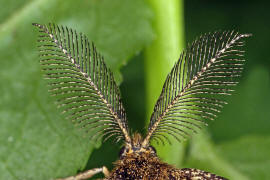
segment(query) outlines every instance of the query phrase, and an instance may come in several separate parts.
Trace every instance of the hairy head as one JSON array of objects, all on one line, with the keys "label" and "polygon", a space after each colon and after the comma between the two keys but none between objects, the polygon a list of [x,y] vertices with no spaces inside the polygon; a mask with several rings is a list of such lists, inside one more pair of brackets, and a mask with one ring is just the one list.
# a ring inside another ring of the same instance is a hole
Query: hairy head
[{"label": "hairy head", "polygon": [[154,147],[148,144],[143,144],[143,139],[140,133],[134,133],[132,137],[131,143],[127,143],[124,147],[122,147],[119,153],[120,158],[122,158],[128,155],[137,155],[135,154],[141,155],[142,153],[151,154],[156,156],[156,151]]}]

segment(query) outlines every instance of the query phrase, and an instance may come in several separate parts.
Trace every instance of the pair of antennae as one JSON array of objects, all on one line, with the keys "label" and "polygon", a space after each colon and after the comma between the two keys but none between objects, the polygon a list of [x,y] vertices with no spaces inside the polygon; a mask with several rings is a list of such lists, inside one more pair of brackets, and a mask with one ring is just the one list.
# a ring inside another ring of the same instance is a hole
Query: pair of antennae
[{"label": "pair of antennae", "polygon": [[[242,47],[244,44],[243,38],[251,36],[248,34],[241,34],[231,31],[204,34],[196,40],[183,52],[166,79],[161,94],[156,103],[150,122],[147,134],[142,145],[148,145],[151,139],[163,142],[168,139],[168,134],[179,140],[188,137],[192,131],[194,132],[209,120],[214,119],[216,115],[225,103],[222,99],[222,96],[231,94],[232,87],[237,84],[237,80],[241,74],[244,61]],[[89,132],[93,133],[92,138],[97,139],[105,136],[105,140],[115,135],[117,141],[123,139],[127,144],[131,144],[131,140],[125,111],[120,96],[119,89],[114,80],[112,72],[107,68],[103,57],[98,53],[94,44],[89,42],[86,36],[66,27],[50,24],[46,26],[38,24],[32,24],[38,27],[41,34],[39,37],[40,62],[48,80],[49,78],[50,92],[57,98],[59,105],[67,115],[71,119]]]}]

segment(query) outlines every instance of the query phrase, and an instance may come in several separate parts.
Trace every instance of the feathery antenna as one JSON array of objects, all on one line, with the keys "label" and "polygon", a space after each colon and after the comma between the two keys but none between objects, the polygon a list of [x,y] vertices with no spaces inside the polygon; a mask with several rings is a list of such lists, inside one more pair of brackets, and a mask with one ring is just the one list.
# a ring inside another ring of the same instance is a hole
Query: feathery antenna
[{"label": "feathery antenna", "polygon": [[230,95],[233,90],[232,87],[236,85],[237,81],[241,74],[243,68],[244,58],[244,52],[241,47],[244,46],[244,38],[251,36],[250,34],[241,34],[231,31],[226,31],[222,32],[216,32],[202,35],[190,45],[182,54],[168,75],[163,87],[161,94],[156,103],[151,117],[147,135],[142,144],[148,145],[151,138],[157,141],[164,142],[163,139],[168,140],[167,135],[171,135],[179,141],[183,138],[187,138],[190,134],[203,125],[207,125],[206,120],[214,120],[217,114],[226,102],[222,100],[222,95]]},{"label": "feathery antenna", "polygon": [[125,111],[120,98],[119,90],[115,82],[111,71],[105,65],[103,57],[98,53],[94,44],[89,42],[85,35],[79,34],[75,31],[66,27],[50,24],[47,26],[34,23],[32,24],[39,28],[40,35],[39,38],[40,63],[44,72],[49,80],[50,90],[51,94],[57,98],[59,105],[68,116],[76,123],[83,127],[89,132],[95,133],[90,138],[97,140],[106,135],[105,140],[113,136],[116,136],[116,140],[124,139],[127,144],[131,142],[129,134]]}]

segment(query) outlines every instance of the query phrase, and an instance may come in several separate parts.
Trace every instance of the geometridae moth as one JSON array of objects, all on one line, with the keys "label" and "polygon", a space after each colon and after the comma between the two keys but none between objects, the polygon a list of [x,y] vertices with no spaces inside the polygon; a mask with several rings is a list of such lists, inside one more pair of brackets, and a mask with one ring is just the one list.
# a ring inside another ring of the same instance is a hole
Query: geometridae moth
[{"label": "geometridae moth", "polygon": [[78,180],[87,179],[98,173],[103,172],[105,179],[195,179],[221,180],[225,178],[201,170],[188,168],[179,169],[160,161],[156,154],[155,148],[150,145],[151,140],[162,144],[169,140],[167,136],[171,136],[180,141],[182,137],[186,138],[206,124],[206,120],[213,120],[225,103],[222,96],[231,94],[243,69],[244,55],[243,47],[245,38],[251,34],[242,34],[232,31],[217,32],[205,34],[193,41],[180,56],[179,60],[175,64],[166,79],[160,95],[155,105],[148,128],[147,134],[143,136],[137,133],[131,135],[129,130],[125,111],[121,101],[119,90],[114,80],[112,72],[107,68],[102,55],[98,53],[94,44],[89,42],[85,35],[76,33],[76,31],[69,28],[52,24],[47,25],[32,24],[39,28],[40,34],[39,39],[40,63],[51,88],[50,92],[57,98],[59,104],[70,119],[93,134],[90,139],[97,140],[103,137],[105,141],[112,136],[117,141],[124,140],[124,145],[120,153],[120,159],[116,161],[114,169],[110,172],[105,167],[92,169],[74,176],[63,179],[66,180]]}]

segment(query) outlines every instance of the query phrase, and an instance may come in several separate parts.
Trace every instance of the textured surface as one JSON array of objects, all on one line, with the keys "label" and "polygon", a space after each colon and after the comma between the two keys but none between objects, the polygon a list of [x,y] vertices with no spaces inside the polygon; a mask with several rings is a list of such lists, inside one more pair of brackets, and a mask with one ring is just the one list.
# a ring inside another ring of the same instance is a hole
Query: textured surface
[{"label": "textured surface", "polygon": [[[48,89],[42,78],[38,61],[36,44],[37,34],[32,25],[33,22],[42,22],[47,23],[52,21],[61,24],[75,27],[80,31],[85,32],[95,40],[110,64],[114,67],[113,71],[118,72],[120,67],[127,62],[128,58],[141,50],[145,45],[151,41],[152,33],[149,20],[151,16],[151,12],[142,1],[137,1],[133,3],[124,3],[127,1],[117,0],[113,7],[110,1],[82,1],[76,2],[72,1],[44,0],[34,0],[32,1],[27,1],[23,4],[13,1],[14,9],[11,4],[9,7],[1,6],[7,8],[7,11],[0,11],[2,16],[0,28],[0,85],[0,145],[0,179],[6,179],[10,180],[17,179],[36,180],[34,179],[45,180],[57,177],[62,177],[77,173],[78,170],[83,170],[92,151],[96,145],[90,143],[88,138],[80,131],[77,130],[71,122],[66,120],[56,108],[54,101],[47,92]],[[130,39],[134,40],[134,44],[130,44]]]},{"label": "textured surface", "polygon": [[152,138],[163,142],[163,139],[168,140],[164,134],[171,135],[179,141],[183,138],[189,137],[191,132],[195,132],[203,124],[207,124],[207,120],[214,120],[221,109],[226,102],[222,99],[224,95],[231,95],[233,88],[237,84],[242,72],[245,59],[243,50],[244,42],[244,38],[252,36],[248,34],[241,34],[231,31],[224,31],[205,34],[201,36],[190,44],[185,51],[181,54],[179,59],[167,77],[160,95],[154,108],[147,134],[146,141]]},{"label": "textured surface", "polygon": [[182,169],[177,169],[165,163],[160,162],[160,160],[154,155],[145,152],[140,154],[131,154],[116,162],[116,168],[112,170],[110,177],[107,178],[111,180],[124,179],[128,179],[132,180],[133,179],[137,180],[141,179],[146,180],[163,180],[167,179],[174,180],[194,180],[198,179],[209,180],[223,180],[227,179],[207,172],[195,169],[186,168]]},{"label": "textured surface", "polygon": [[42,25],[34,23],[33,25],[37,27],[40,33],[38,42],[40,61],[41,66],[50,87],[51,95],[57,99],[59,108],[66,114],[68,120],[72,120],[77,125],[89,133],[90,141],[105,138],[105,140],[113,136],[119,141],[121,139],[129,143],[130,139],[125,110],[122,103],[119,89],[115,82],[112,72],[107,67],[104,61],[104,57],[100,54],[93,42],[89,41],[87,37],[81,33],[77,33],[76,30],[63,26],[59,26],[54,24]]}]

